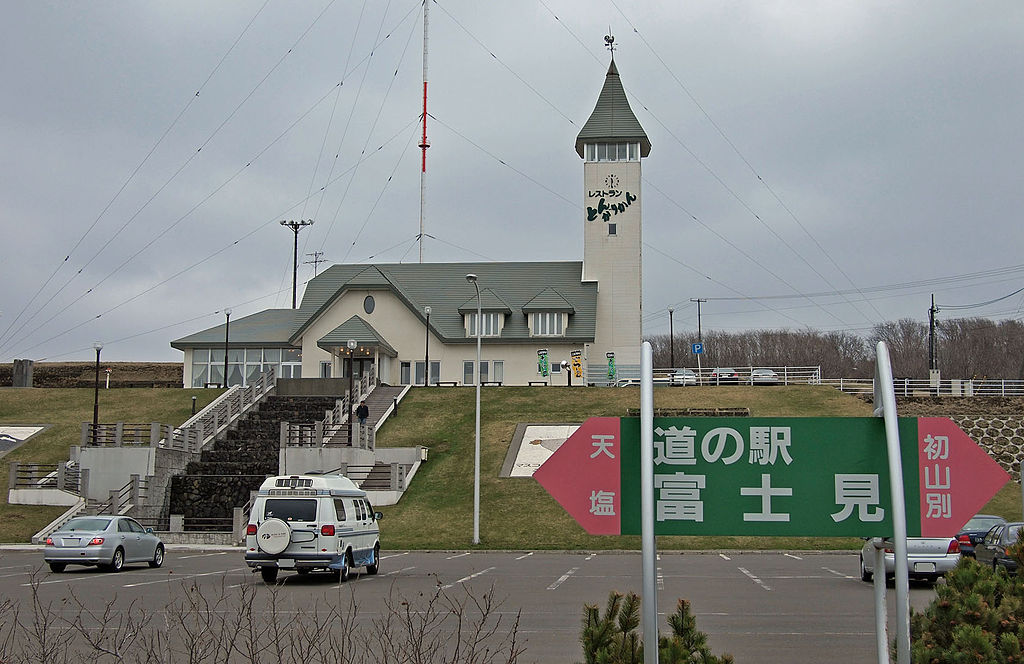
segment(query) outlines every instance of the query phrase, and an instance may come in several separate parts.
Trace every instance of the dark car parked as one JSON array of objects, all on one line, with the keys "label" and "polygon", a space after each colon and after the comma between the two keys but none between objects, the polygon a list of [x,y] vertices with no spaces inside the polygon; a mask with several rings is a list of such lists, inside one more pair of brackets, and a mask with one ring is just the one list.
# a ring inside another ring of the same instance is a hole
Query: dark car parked
[{"label": "dark car parked", "polygon": [[995,526],[1005,524],[1007,520],[997,515],[977,514],[965,524],[957,535],[962,556],[974,558],[976,545],[981,541],[989,530]]},{"label": "dark car parked", "polygon": [[1008,555],[1007,549],[1016,543],[1024,525],[1022,522],[1012,522],[995,526],[988,531],[982,540],[975,548],[975,557],[979,563],[991,567],[995,570],[1002,568],[1011,573],[1016,573],[1018,565],[1016,560]]}]

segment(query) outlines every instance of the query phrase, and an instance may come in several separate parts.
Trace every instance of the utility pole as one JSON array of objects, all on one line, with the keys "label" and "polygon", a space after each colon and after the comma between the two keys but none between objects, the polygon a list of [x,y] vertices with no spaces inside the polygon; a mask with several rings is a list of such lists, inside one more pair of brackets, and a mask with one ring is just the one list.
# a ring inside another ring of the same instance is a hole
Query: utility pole
[{"label": "utility pole", "polygon": [[314,251],[314,252],[304,254],[307,256],[312,256],[311,260],[305,261],[304,260],[304,264],[312,264],[314,267],[314,276],[318,275],[317,274],[317,268],[320,263],[328,262],[323,258],[324,252],[320,251]]},{"label": "utility pole", "polygon": [[674,350],[674,332],[673,319],[674,309],[670,307],[668,310],[670,317],[670,367],[675,369]]},{"label": "utility pole", "polygon": [[698,298],[690,298],[690,302],[697,302],[698,339],[698,343],[702,343],[701,318],[701,303],[705,303],[709,300]]},{"label": "utility pole", "polygon": [[281,225],[289,228],[293,231],[294,235],[293,270],[292,309],[296,309],[297,269],[298,262],[297,257],[297,240],[299,231],[306,226],[311,226],[314,222],[311,218],[310,220],[288,221],[280,221]]},{"label": "utility pole", "polygon": [[929,313],[929,369],[933,370],[937,369],[937,360],[935,352],[935,315],[938,311],[934,299],[934,294],[931,295],[931,305],[928,311]]}]

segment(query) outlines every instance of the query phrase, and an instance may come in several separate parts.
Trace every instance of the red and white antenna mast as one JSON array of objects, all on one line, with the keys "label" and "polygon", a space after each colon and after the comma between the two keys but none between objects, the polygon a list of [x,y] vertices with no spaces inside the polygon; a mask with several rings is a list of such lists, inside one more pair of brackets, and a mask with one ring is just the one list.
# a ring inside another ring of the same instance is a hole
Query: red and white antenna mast
[{"label": "red and white antenna mast", "polygon": [[418,237],[419,243],[419,262],[423,263],[424,218],[425,206],[426,156],[429,143],[427,136],[427,106],[428,52],[429,0],[423,0],[423,99],[422,122],[422,137],[419,146],[422,152],[420,187],[420,220]]}]

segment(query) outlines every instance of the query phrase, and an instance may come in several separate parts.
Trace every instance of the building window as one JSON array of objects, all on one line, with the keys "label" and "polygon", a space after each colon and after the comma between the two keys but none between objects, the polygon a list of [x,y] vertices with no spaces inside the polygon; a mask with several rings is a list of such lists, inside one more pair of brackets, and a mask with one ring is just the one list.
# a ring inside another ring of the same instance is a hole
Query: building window
[{"label": "building window", "polygon": [[563,314],[559,312],[539,312],[531,314],[531,336],[563,336]]},{"label": "building window", "polygon": [[331,378],[332,372],[332,361],[320,361],[320,378]]},{"label": "building window", "polygon": [[364,298],[363,307],[366,314],[372,314],[374,310],[375,306],[375,301],[372,295],[368,295]]},{"label": "building window", "polygon": [[504,382],[503,373],[503,361],[495,360],[493,363],[493,375],[492,380],[496,382],[502,383]]},{"label": "building window", "polygon": [[411,378],[411,363],[407,361],[400,363],[400,384],[405,385],[409,385]]},{"label": "building window", "polygon": [[593,143],[585,145],[585,160],[591,162],[626,161],[638,161],[640,157],[639,143],[613,143],[609,144],[601,143]]},{"label": "building window", "polygon": [[[440,361],[431,361],[430,364],[431,369],[430,380],[431,384],[435,385],[439,382],[440,365]],[[415,361],[415,384],[424,384],[424,361]]]},{"label": "building window", "polygon": [[[503,361],[493,361],[481,360],[480,367],[480,376],[481,384],[488,382],[503,382]],[[463,385],[475,385],[475,378],[473,372],[474,361],[470,360],[464,360],[464,370]],[[493,367],[493,377],[491,377],[491,370]]]},{"label": "building window", "polygon": [[608,235],[611,236],[615,236],[617,233],[617,228],[615,223],[609,223],[608,226]]},{"label": "building window", "polygon": [[474,361],[464,361],[464,370],[463,385],[475,385],[474,373],[473,369]]},{"label": "building window", "polygon": [[[495,312],[496,313],[481,313],[482,324],[480,336],[489,337],[500,336],[502,326],[504,318],[504,314]],[[466,321],[467,337],[477,337],[476,323],[477,313],[467,313],[465,317]]]}]

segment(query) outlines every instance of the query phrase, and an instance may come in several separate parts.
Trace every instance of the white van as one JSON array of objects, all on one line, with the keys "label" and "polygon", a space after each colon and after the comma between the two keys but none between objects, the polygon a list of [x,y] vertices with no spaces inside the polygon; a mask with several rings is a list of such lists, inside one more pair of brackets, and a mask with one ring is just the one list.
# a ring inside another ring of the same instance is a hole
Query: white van
[{"label": "white van", "polygon": [[365,566],[367,574],[377,574],[379,567],[379,521],[383,516],[373,510],[364,492],[345,476],[324,474],[269,477],[262,484],[251,510],[247,527],[245,562],[253,569],[259,569],[265,582],[276,583],[279,570],[293,570],[303,575],[318,569],[328,572],[341,581],[347,580],[353,567]]}]

